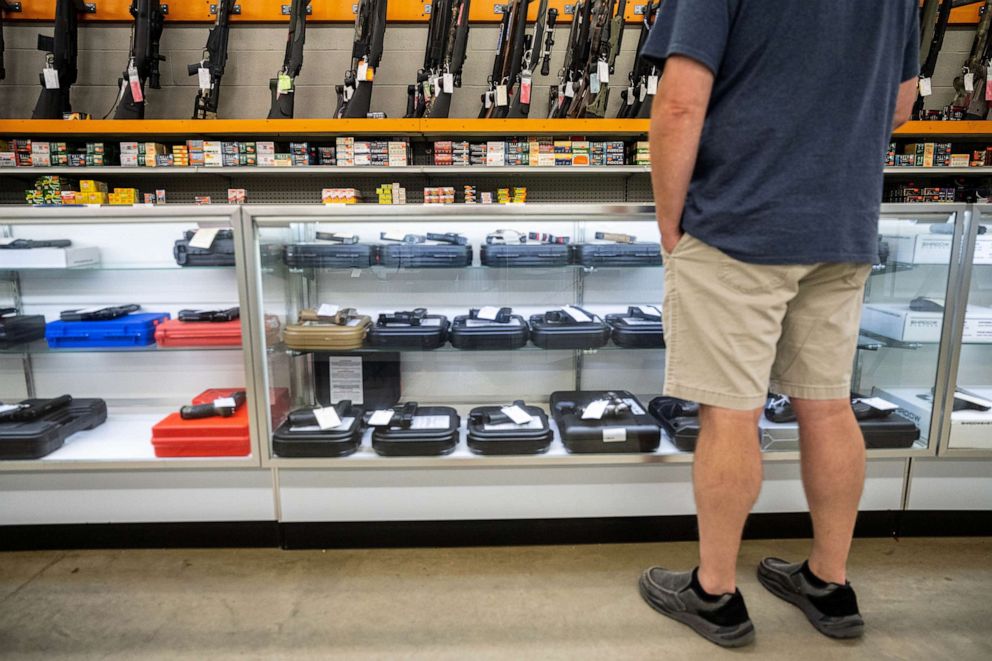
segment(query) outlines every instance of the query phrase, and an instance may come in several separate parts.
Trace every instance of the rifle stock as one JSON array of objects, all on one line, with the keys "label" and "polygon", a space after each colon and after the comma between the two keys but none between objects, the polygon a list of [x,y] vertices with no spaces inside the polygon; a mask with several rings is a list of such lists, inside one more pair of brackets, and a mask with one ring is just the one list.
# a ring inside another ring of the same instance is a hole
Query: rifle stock
[{"label": "rifle stock", "polygon": [[71,112],[71,88],[78,78],[77,62],[78,50],[78,13],[90,11],[82,0],[57,0],[55,9],[54,36],[38,35],[37,48],[46,54],[46,67],[54,70],[58,80],[58,88],[48,88],[44,71],[38,75],[42,89],[32,115],[32,119],[62,119],[65,113]]},{"label": "rifle stock", "polygon": [[[115,119],[144,119],[146,106],[144,95],[146,84],[153,89],[160,89],[160,80],[159,63],[164,60],[159,51],[159,43],[164,27],[164,17],[158,0],[132,0],[130,12],[134,18],[132,29],[132,42],[129,63],[122,76],[121,83],[123,93],[115,114]],[[135,100],[130,81],[129,70],[133,66],[142,97],[141,101]]]},{"label": "rifle stock", "polygon": [[0,80],[6,79],[6,73],[4,59],[5,46],[4,37],[4,13],[9,12],[11,13],[20,11],[20,6],[8,3],[6,0],[0,0]]},{"label": "rifle stock", "polygon": [[201,65],[210,72],[210,88],[199,87],[194,103],[193,119],[216,118],[219,106],[221,81],[225,72],[227,62],[230,25],[230,16],[234,13],[236,0],[221,0],[217,5],[217,17],[214,27],[209,31],[203,62],[187,65],[187,71],[190,76],[198,75]]},{"label": "rifle stock", "polygon": [[278,89],[279,79],[270,79],[269,87],[271,96],[270,105],[270,110],[266,119],[291,119],[294,117],[295,95],[295,90],[293,90],[279,94]]},{"label": "rifle stock", "polygon": [[[306,28],[307,16],[310,0],[293,0],[290,12],[290,21],[283,64],[276,78],[270,80],[270,86],[271,98],[268,119],[293,119],[295,102],[295,81],[302,69],[306,36]],[[289,89],[279,93],[279,79],[283,75],[290,79]]]}]

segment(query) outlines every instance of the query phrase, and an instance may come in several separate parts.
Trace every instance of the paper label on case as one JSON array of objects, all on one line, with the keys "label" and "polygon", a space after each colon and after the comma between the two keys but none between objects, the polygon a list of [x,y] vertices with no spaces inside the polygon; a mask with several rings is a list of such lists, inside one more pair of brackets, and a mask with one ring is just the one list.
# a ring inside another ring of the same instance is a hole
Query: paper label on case
[{"label": "paper label on case", "polygon": [[582,415],[582,419],[592,419],[597,420],[602,419],[609,401],[604,399],[595,401],[587,405]]},{"label": "paper label on case", "polygon": [[235,408],[237,405],[233,397],[224,397],[213,400],[213,404],[215,408]]},{"label": "paper label on case", "polygon": [[328,358],[329,368],[329,381],[330,401],[350,400],[360,406],[364,401],[363,360],[361,356],[334,356]]},{"label": "paper label on case", "polygon": [[533,417],[517,405],[513,405],[501,408],[501,412],[512,420],[514,424],[519,425],[525,424],[531,421]]},{"label": "paper label on case", "polygon": [[201,228],[195,231],[193,238],[189,242],[190,247],[208,250],[210,249],[218,233],[220,228]]},{"label": "paper label on case", "polygon": [[58,72],[55,68],[48,67],[43,68],[44,84],[46,89],[59,89],[59,77]]},{"label": "paper label on case", "polygon": [[19,239],[12,237],[0,237],[0,246],[4,245],[8,245]]},{"label": "paper label on case", "polygon": [[387,426],[391,420],[394,414],[394,410],[388,409],[386,410],[378,410],[374,411],[369,420],[368,424],[375,427],[382,426]]},{"label": "paper label on case", "polygon": [[326,430],[339,428],[342,422],[336,411],[333,407],[325,407],[312,410],[317,422],[320,430]]},{"label": "paper label on case", "polygon": [[881,411],[892,411],[898,409],[899,406],[880,397],[874,397],[870,398],[863,398],[856,400]]},{"label": "paper label on case", "polygon": [[331,317],[337,314],[340,308],[338,305],[330,304],[321,304],[317,311],[318,316],[324,316]]},{"label": "paper label on case", "polygon": [[480,309],[477,315],[477,319],[484,320],[495,321],[497,318],[499,312],[499,308],[492,306],[487,306]]},{"label": "paper label on case", "polygon": [[579,309],[573,306],[564,306],[560,309],[563,311],[576,322],[581,323],[588,323],[594,321],[591,317],[587,315]]},{"label": "paper label on case", "polygon": [[411,424],[410,429],[415,430],[440,429],[448,429],[450,426],[450,416],[444,415],[437,415],[433,416],[414,416]]},{"label": "paper label on case", "polygon": [[610,443],[627,442],[627,429],[622,427],[611,427],[602,429],[602,439],[604,443]]},{"label": "paper label on case", "polygon": [[662,314],[661,309],[653,305],[639,305],[634,307],[644,314],[651,314],[661,316]]},{"label": "paper label on case", "polygon": [[535,430],[541,430],[545,428],[541,420],[537,418],[532,418],[529,422],[522,424],[517,424],[512,422],[508,423],[492,424],[488,424],[484,425],[484,431],[504,431]]}]

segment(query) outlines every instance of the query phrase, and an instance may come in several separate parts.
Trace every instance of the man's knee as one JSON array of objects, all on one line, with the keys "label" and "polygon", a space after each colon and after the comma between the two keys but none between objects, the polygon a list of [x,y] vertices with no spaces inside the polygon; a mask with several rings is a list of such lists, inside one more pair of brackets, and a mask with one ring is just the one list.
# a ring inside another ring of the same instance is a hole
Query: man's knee
[{"label": "man's knee", "polygon": [[707,405],[701,405],[699,414],[701,429],[705,429],[709,433],[748,433],[756,427],[764,409],[743,410],[731,409]]},{"label": "man's knee", "polygon": [[791,398],[791,404],[801,424],[805,421],[811,423],[833,419],[853,417],[850,400],[846,398],[825,400],[815,400]]}]

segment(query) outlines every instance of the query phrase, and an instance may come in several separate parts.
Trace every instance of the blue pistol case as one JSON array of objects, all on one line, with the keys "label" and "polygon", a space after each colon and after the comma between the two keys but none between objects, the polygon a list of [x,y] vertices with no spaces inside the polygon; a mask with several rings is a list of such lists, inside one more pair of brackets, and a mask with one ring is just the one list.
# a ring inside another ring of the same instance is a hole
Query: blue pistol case
[{"label": "blue pistol case", "polygon": [[54,321],[47,324],[44,334],[50,348],[80,347],[121,347],[150,345],[155,343],[155,331],[158,324],[171,318],[168,313],[133,313],[115,319],[92,321]]}]

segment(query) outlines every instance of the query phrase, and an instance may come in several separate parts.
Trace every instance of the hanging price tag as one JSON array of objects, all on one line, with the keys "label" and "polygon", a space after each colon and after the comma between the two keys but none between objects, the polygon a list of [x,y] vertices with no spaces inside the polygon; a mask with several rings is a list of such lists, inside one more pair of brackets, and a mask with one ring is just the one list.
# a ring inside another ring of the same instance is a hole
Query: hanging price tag
[{"label": "hanging price tag", "polygon": [[369,69],[367,61],[364,59],[359,62],[357,69],[356,75],[357,81],[365,81]]},{"label": "hanging price tag", "polygon": [[332,407],[326,407],[324,408],[314,409],[313,413],[321,430],[334,429],[341,426],[342,422],[336,410]]},{"label": "hanging price tag", "polygon": [[492,107],[493,103],[493,91],[487,91],[484,95],[484,106],[488,109]]},{"label": "hanging price tag", "polygon": [[453,74],[449,73],[444,73],[442,79],[442,86],[443,92],[448,94],[452,94],[454,89],[454,79]]},{"label": "hanging price tag", "polygon": [[600,89],[600,81],[598,73],[594,72],[589,75],[589,92],[594,95],[599,93]]},{"label": "hanging price tag", "polygon": [[924,97],[929,97],[932,93],[932,82],[930,78],[921,78],[919,82],[919,87],[920,95]]},{"label": "hanging price tag", "polygon": [[609,65],[607,61],[603,60],[598,61],[597,69],[598,77],[601,84],[609,83]]},{"label": "hanging price tag", "polygon": [[128,79],[133,101],[137,103],[143,102],[143,95],[141,87],[140,80],[136,67],[132,65],[128,69]]},{"label": "hanging price tag", "polygon": [[319,307],[317,312],[318,316],[327,317],[332,317],[337,314],[340,308],[338,305],[330,304],[323,304]]},{"label": "hanging price tag", "polygon": [[59,89],[59,78],[58,71],[51,67],[46,67],[43,69],[44,83],[46,89]]},{"label": "hanging price tag", "polygon": [[505,415],[510,418],[513,423],[520,425],[528,423],[532,420],[532,416],[517,405],[512,405],[501,408],[501,412]]},{"label": "hanging price tag", "polygon": [[568,81],[565,86],[564,93],[564,97],[571,98],[575,96],[574,85],[572,81]]},{"label": "hanging price tag", "polygon": [[388,425],[394,415],[394,411],[390,408],[385,410],[378,410],[374,411],[369,420],[368,424],[371,426],[384,426]]},{"label": "hanging price tag", "polygon": [[629,85],[627,89],[627,93],[626,102],[627,105],[633,105],[635,101],[635,94],[633,85]]},{"label": "hanging price tag", "polygon": [[526,105],[530,104],[532,83],[532,78],[528,75],[523,75],[521,79],[519,95],[520,103]]},{"label": "hanging price tag", "polygon": [[652,75],[648,76],[647,83],[647,94],[652,95],[657,94],[659,79],[658,75]]},{"label": "hanging price tag", "polygon": [[344,101],[350,101],[354,93],[354,88],[348,84],[343,87],[343,97]]},{"label": "hanging price tag", "polygon": [[213,87],[212,80],[209,69],[202,66],[198,69],[198,76],[199,88],[202,90],[209,90]]},{"label": "hanging price tag", "polygon": [[646,85],[641,85],[639,88],[638,101],[643,102],[647,95],[647,89]]},{"label": "hanging price tag", "polygon": [[293,92],[293,80],[287,73],[279,73],[277,81],[277,94],[279,95]]},{"label": "hanging price tag", "polygon": [[210,249],[219,231],[219,228],[201,228],[196,231],[193,237],[189,242],[189,246],[191,247],[203,249]]},{"label": "hanging price tag", "polygon": [[507,86],[501,84],[496,87],[496,105],[499,107],[503,107],[508,105],[508,90]]},{"label": "hanging price tag", "polygon": [[583,419],[602,419],[609,401],[604,399],[605,400],[598,400],[591,403],[585,408],[581,417]]},{"label": "hanging price tag", "polygon": [[492,306],[487,306],[482,308],[481,308],[477,314],[478,319],[494,321],[496,320],[499,312],[499,308]]},{"label": "hanging price tag", "polygon": [[975,74],[969,71],[964,74],[964,85],[965,91],[970,93],[974,91],[974,86]]}]

